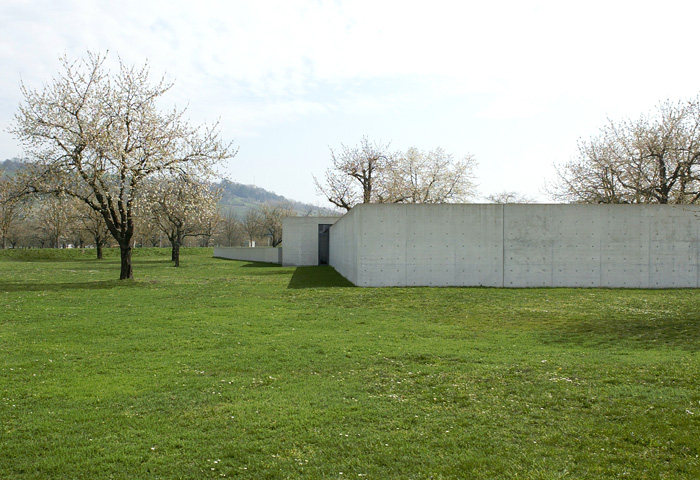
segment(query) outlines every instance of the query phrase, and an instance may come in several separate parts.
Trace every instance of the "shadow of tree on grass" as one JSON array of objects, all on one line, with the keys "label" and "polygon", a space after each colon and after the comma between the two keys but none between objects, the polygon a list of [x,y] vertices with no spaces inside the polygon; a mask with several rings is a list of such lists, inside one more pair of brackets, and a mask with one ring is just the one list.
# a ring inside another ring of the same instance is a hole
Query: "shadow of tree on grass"
[{"label": "shadow of tree on grass", "polygon": [[661,315],[647,316],[631,315],[620,318],[600,317],[559,326],[560,327],[542,333],[541,338],[546,343],[571,344],[575,345],[604,347],[609,346],[629,346],[635,348],[679,348],[694,351],[700,351],[700,311],[683,312],[679,315]]},{"label": "shadow of tree on grass", "polygon": [[0,293],[19,292],[47,291],[80,290],[92,290],[131,287],[139,286],[138,282],[117,280],[106,280],[102,281],[75,282],[59,283],[40,283],[0,281]]}]

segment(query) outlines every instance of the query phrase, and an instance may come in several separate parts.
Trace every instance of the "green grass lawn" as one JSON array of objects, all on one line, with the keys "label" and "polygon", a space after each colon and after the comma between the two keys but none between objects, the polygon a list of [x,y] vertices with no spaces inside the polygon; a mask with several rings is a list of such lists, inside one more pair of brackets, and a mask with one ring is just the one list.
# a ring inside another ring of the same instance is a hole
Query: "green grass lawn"
[{"label": "green grass lawn", "polygon": [[134,282],[120,282],[117,254],[111,251],[104,261],[93,260],[91,251],[0,252],[0,479],[51,478],[338,478],[342,479],[449,478],[599,479],[603,478],[700,479],[700,292],[696,290],[512,289],[462,288],[352,288],[329,267],[293,268],[209,258],[212,250],[184,250],[181,269],[171,267],[167,250],[149,249],[135,252]]}]

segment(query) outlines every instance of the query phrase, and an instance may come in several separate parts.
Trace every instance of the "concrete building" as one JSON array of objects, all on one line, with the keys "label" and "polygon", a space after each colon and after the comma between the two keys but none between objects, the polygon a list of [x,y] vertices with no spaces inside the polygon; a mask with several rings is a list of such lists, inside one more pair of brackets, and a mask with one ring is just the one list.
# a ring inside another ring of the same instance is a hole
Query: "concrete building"
[{"label": "concrete building", "polygon": [[672,205],[488,205],[470,204],[416,205],[372,204],[357,206],[342,217],[290,217],[284,220],[282,262],[286,265],[314,265],[328,263],[354,284],[360,286],[479,286],[512,287],[565,287],[700,288],[700,206]]},{"label": "concrete building", "polygon": [[283,235],[283,254],[282,265],[303,266],[323,264],[329,264],[329,258],[328,254],[330,227],[342,217],[287,217],[283,219],[282,229]]}]

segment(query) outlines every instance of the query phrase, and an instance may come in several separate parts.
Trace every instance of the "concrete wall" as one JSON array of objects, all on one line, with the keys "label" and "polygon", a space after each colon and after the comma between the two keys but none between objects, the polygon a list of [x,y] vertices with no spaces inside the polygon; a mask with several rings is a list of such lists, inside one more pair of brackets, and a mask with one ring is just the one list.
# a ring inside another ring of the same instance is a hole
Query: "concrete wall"
[{"label": "concrete wall", "polygon": [[274,248],[270,247],[214,247],[214,257],[255,262],[277,263],[282,264],[283,253],[282,248],[278,247]]},{"label": "concrete wall", "polygon": [[581,286],[657,288],[670,287],[700,287],[700,206],[648,205],[509,205],[505,207],[504,238],[504,264],[505,286]]},{"label": "concrete wall", "polygon": [[340,217],[310,217],[285,217],[283,220],[283,244],[284,251],[283,260],[283,265],[303,266],[318,265],[318,224],[334,224]]},{"label": "concrete wall", "polygon": [[330,264],[349,280],[359,286],[479,286],[531,287],[540,286],[634,287],[645,288],[678,287],[700,287],[700,206],[638,205],[359,205],[331,227]]},{"label": "concrete wall", "polygon": [[339,219],[330,229],[329,262],[338,272],[354,284],[358,285],[358,236],[360,219],[362,215],[362,209],[355,209],[351,214],[347,214]]}]

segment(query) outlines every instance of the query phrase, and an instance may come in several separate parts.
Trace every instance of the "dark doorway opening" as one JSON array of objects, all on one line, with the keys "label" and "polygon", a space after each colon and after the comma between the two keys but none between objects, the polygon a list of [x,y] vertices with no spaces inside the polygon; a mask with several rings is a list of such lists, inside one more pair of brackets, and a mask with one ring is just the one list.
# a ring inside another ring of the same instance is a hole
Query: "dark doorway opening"
[{"label": "dark doorway opening", "polygon": [[327,265],[329,262],[329,246],[330,230],[331,224],[318,224],[318,265]]}]

